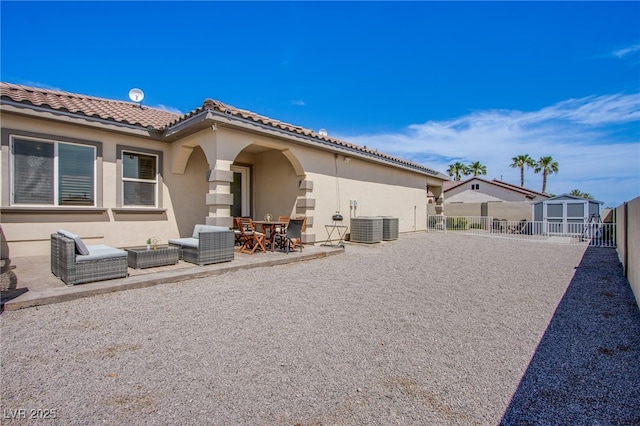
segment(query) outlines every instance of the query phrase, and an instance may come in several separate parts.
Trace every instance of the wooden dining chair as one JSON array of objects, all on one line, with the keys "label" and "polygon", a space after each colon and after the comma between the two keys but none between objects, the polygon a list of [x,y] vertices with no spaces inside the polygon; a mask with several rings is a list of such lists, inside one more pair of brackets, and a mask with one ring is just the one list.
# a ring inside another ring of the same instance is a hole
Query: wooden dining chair
[{"label": "wooden dining chair", "polygon": [[241,217],[237,219],[236,217],[238,230],[240,234],[240,240],[242,241],[242,245],[238,251],[244,253],[253,254],[258,249],[266,253],[265,243],[266,237],[264,233],[256,231],[255,226],[251,218]]},{"label": "wooden dining chair", "polygon": [[[239,221],[240,217],[234,217],[233,220],[233,226],[232,230],[234,231],[235,241],[235,245],[241,247],[244,243],[244,235],[239,228]],[[236,249],[237,252],[240,249]]]},{"label": "wooden dining chair", "polygon": [[281,222],[285,224],[286,225],[282,226],[278,225],[276,228],[276,233],[278,233],[282,234],[286,232],[286,227],[288,224],[290,220],[290,216],[279,216],[278,218],[278,222]]},{"label": "wooden dining chair", "polygon": [[[303,245],[301,235],[298,237],[293,239],[292,242],[292,248],[294,251],[296,247],[300,247],[302,249]],[[306,227],[307,217],[305,216],[298,216],[297,215],[296,220],[302,220],[301,234],[305,232],[306,231]]]}]

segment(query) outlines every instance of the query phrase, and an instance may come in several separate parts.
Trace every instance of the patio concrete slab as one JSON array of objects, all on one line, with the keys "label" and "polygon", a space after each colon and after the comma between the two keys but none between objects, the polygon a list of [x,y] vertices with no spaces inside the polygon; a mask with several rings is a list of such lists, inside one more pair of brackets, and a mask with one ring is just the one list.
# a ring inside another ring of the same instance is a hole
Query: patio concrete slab
[{"label": "patio concrete slab", "polygon": [[169,283],[221,274],[238,270],[273,266],[310,260],[343,253],[344,249],[319,245],[317,246],[306,246],[302,252],[272,252],[248,254],[236,253],[233,261],[203,266],[199,266],[181,261],[175,265],[137,270],[129,267],[129,276],[125,278],[68,286],[51,273],[49,256],[20,257],[12,259],[8,277],[12,282],[7,290],[2,291],[1,310],[14,310],[36,306],[63,302],[96,295]]}]

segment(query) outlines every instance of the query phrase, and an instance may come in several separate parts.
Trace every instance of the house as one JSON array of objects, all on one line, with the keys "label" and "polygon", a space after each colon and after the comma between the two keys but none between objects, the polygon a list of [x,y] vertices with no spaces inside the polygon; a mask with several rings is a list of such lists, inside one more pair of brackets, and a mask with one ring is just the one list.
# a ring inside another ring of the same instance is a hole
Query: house
[{"label": "house", "polygon": [[390,216],[399,218],[399,232],[426,230],[426,188],[441,199],[442,185],[448,176],[424,166],[334,138],[326,134],[275,120],[210,99],[186,114],[177,114],[131,102],[4,83],[0,83],[1,155],[0,160],[2,238],[13,256],[42,255],[49,252],[49,234],[60,228],[69,229],[91,244],[106,244],[118,247],[139,246],[152,236],[165,242],[170,238],[190,235],[196,223],[231,226],[234,216],[304,216],[308,219],[303,239],[306,243],[324,242],[327,236],[325,226],[332,224],[332,216],[339,210],[347,222],[351,216]]},{"label": "house", "polygon": [[487,216],[515,221],[524,219],[532,220],[531,205],[535,201],[549,199],[549,195],[511,184],[496,179],[488,180],[475,176],[463,181],[448,181],[443,184],[444,202],[447,216]]},{"label": "house", "polygon": [[590,223],[595,224],[602,223],[601,212],[602,201],[590,200],[568,194],[564,194],[544,200],[538,201],[532,205],[533,221],[546,222],[549,234],[580,234],[584,232],[585,225]]}]

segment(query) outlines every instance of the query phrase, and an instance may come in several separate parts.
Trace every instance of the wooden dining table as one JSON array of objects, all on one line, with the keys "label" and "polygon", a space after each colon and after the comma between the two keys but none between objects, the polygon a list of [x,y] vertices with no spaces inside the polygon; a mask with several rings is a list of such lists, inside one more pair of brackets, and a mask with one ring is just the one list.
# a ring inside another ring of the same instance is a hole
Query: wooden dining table
[{"label": "wooden dining table", "polygon": [[260,226],[262,228],[262,232],[266,235],[266,240],[270,247],[273,247],[273,240],[276,233],[276,228],[285,229],[287,226],[287,222],[284,222],[276,220],[254,220],[253,223]]},{"label": "wooden dining table", "polygon": [[269,246],[273,248],[274,240],[274,236],[278,227],[283,230],[287,227],[287,222],[281,221],[267,221],[263,220],[261,221],[253,221],[254,224],[261,226],[263,232],[266,236],[266,241]]}]

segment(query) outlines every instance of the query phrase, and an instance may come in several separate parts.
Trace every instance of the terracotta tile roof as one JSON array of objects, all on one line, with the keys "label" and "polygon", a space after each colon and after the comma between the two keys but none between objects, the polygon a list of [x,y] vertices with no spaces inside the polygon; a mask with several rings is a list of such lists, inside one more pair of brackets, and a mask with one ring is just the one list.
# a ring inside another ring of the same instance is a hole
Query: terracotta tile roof
[{"label": "terracotta tile roof", "polygon": [[366,147],[353,144],[334,138],[324,134],[317,133],[312,130],[280,121],[245,110],[234,107],[212,99],[206,99],[201,107],[194,110],[182,116],[175,122],[171,123],[171,126],[179,123],[206,110],[220,112],[230,116],[250,121],[267,126],[326,142],[335,145],[355,150],[372,156],[381,158],[429,173],[435,175],[445,178],[445,176],[436,171],[419,164],[373,150]]},{"label": "terracotta tile roof", "polygon": [[84,116],[97,118],[118,123],[141,127],[158,131],[169,130],[195,116],[210,111],[221,113],[231,118],[250,122],[260,125],[313,139],[327,145],[332,145],[356,151],[372,157],[386,160],[390,162],[412,168],[428,174],[446,179],[445,175],[419,164],[373,150],[363,146],[356,145],[315,132],[309,129],[272,119],[247,110],[239,109],[216,100],[206,99],[203,105],[185,114],[181,115],[158,109],[145,106],[141,108],[137,103],[107,99],[65,92],[0,82],[0,98],[3,100]]},{"label": "terracotta tile roof", "polygon": [[135,103],[94,97],[53,90],[30,87],[1,82],[0,87],[0,95],[1,99],[29,105],[91,117],[158,130],[164,129],[169,123],[181,117],[177,114],[158,109],[147,107],[141,107]]}]

